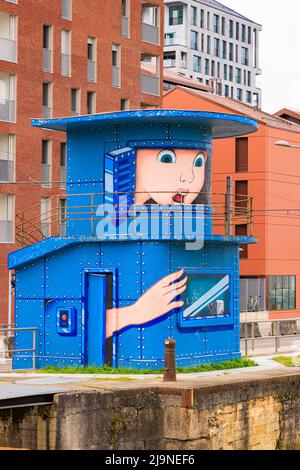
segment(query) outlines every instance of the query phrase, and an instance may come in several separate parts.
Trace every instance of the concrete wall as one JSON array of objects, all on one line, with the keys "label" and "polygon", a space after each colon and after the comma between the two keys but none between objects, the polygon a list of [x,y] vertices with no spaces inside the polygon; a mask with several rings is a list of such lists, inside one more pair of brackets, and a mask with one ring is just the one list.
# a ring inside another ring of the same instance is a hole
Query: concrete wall
[{"label": "concrete wall", "polygon": [[244,380],[194,388],[178,388],[168,387],[141,389],[127,388],[111,391],[74,392],[69,394],[55,395],[54,405],[0,411],[0,446],[19,447],[34,449],[98,449],[133,450],[142,449],[157,450],[162,449],[173,450],[247,450],[300,449],[300,376],[299,371],[297,374],[253,380]]}]

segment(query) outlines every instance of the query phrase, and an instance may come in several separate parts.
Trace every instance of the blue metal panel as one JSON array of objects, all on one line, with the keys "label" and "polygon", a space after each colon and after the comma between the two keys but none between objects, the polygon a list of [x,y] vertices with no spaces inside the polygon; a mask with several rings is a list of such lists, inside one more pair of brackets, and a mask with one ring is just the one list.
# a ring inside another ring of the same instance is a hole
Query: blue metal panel
[{"label": "blue metal panel", "polygon": [[[81,347],[83,338],[82,337],[81,329],[82,319],[82,305],[81,301],[75,300],[55,299],[57,300],[51,300],[46,302],[45,307],[45,363],[52,365],[66,365],[71,363],[76,364],[82,364]],[[57,308],[72,308],[76,309],[77,315],[77,334],[74,336],[62,336],[58,334],[56,326],[57,320]]]},{"label": "blue metal panel", "polygon": [[166,242],[142,242],[141,244],[142,286],[142,292],[144,292],[164,277],[171,273],[170,258],[170,242],[164,241]]},{"label": "blue metal panel", "polygon": [[15,294],[16,298],[37,298],[44,299],[44,261],[38,261],[27,264],[16,271],[16,285]]},{"label": "blue metal panel", "polygon": [[[138,367],[138,364],[142,364],[141,359],[142,353],[141,328],[139,327],[133,326],[121,331],[117,335],[117,342],[118,354],[117,363],[118,367],[128,367],[133,368]],[[136,301],[119,301],[119,307],[122,308],[133,304]]]},{"label": "blue metal panel", "polygon": [[137,299],[141,294],[141,246],[140,242],[125,242],[119,243],[110,242],[101,244],[101,269],[109,269],[116,268],[118,277],[118,292],[119,300],[124,300]]},{"label": "blue metal panel", "polygon": [[[44,355],[44,300],[20,299],[16,299],[15,306],[15,328],[37,328],[36,344],[37,360],[37,367],[39,367],[40,361],[40,357]],[[33,335],[32,331],[15,331],[15,350],[26,349],[33,349]],[[21,369],[32,368],[33,364],[32,358],[33,353],[24,351],[26,352],[15,352],[13,359],[13,369]]]},{"label": "blue metal panel", "polygon": [[106,318],[106,275],[94,273],[88,273],[88,296],[87,317],[86,334],[88,339],[87,344],[87,364],[90,366],[102,366],[105,361],[105,340]]},{"label": "blue metal panel", "polygon": [[[91,245],[87,243],[88,244],[80,244],[72,248],[56,252],[50,257],[46,257],[46,298],[51,299],[73,299],[81,297],[82,287],[82,273],[83,269],[100,267],[100,247],[96,244]],[[59,280],[63,280],[63,282],[59,282]]]}]

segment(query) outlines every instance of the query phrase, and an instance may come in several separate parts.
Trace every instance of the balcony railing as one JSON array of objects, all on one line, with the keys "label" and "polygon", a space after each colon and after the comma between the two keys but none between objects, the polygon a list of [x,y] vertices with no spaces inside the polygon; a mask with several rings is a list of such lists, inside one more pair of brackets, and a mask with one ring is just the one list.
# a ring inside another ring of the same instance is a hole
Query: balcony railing
[{"label": "balcony railing", "polygon": [[52,107],[47,106],[43,106],[43,117],[44,119],[48,119],[52,117]]},{"label": "balcony railing", "polygon": [[13,181],[14,173],[13,162],[9,160],[3,159],[0,158],[0,182],[11,182]]},{"label": "balcony railing", "polygon": [[141,77],[141,92],[149,94],[158,96],[159,95],[160,81],[159,77],[155,76],[142,74]]},{"label": "balcony railing", "polygon": [[43,164],[41,165],[42,169],[42,186],[47,187],[51,187],[51,165],[49,164]]},{"label": "balcony railing", "polygon": [[167,46],[171,46],[178,45],[186,47],[186,41],[182,38],[175,37],[171,38],[165,38],[164,41],[164,45]]},{"label": "balcony railing", "polygon": [[71,70],[70,63],[70,55],[68,54],[62,54],[61,57],[61,74],[64,76],[70,76],[71,73],[70,68]]},{"label": "balcony railing", "polygon": [[164,68],[167,68],[176,67],[176,59],[164,59],[163,66],[164,64]]},{"label": "balcony railing", "polygon": [[11,100],[5,99],[0,98],[0,121],[15,122],[15,101]]},{"label": "balcony railing", "polygon": [[13,235],[13,221],[1,220],[0,221],[0,243],[12,243],[14,242]]},{"label": "balcony railing", "polygon": [[142,23],[142,39],[143,41],[157,45],[159,45],[159,28],[157,27],[146,23]]},{"label": "balcony railing", "polygon": [[88,80],[90,82],[96,82],[96,62],[93,60],[88,60],[88,72],[87,70]]},{"label": "balcony railing", "polygon": [[61,188],[65,188],[66,184],[66,168],[65,166],[61,166],[60,169],[60,184]]},{"label": "balcony railing", "polygon": [[122,36],[129,37],[129,18],[125,16],[122,16]]},{"label": "balcony railing", "polygon": [[44,47],[43,52],[43,70],[48,72],[52,72],[52,51],[49,49],[45,49]]},{"label": "balcony railing", "polygon": [[120,67],[118,66],[113,66],[112,69],[112,85],[115,87],[120,87]]},{"label": "balcony railing", "polygon": [[1,37],[0,38],[0,60],[12,62],[16,62],[17,58],[17,50],[16,41],[14,40],[9,39]]}]

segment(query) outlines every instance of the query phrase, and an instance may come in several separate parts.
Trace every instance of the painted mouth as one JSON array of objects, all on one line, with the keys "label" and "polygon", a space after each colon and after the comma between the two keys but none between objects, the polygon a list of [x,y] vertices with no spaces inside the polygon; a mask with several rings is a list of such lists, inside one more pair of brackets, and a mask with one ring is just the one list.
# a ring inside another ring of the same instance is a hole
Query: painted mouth
[{"label": "painted mouth", "polygon": [[180,191],[174,195],[172,199],[175,203],[180,204],[184,204],[185,200],[186,195],[187,197],[188,191]]}]

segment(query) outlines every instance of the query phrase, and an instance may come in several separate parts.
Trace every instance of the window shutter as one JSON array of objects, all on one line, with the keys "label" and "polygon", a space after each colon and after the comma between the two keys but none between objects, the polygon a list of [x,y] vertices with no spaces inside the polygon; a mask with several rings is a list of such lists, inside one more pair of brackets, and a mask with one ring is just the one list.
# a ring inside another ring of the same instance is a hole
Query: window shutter
[{"label": "window shutter", "polygon": [[248,170],[248,138],[237,138],[236,141],[236,172],[247,172]]}]

